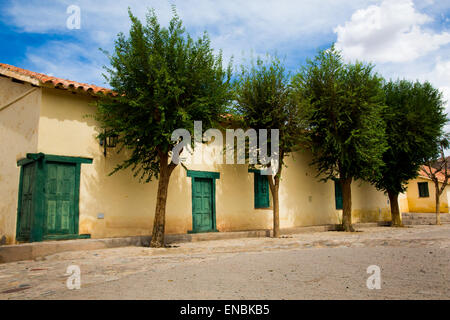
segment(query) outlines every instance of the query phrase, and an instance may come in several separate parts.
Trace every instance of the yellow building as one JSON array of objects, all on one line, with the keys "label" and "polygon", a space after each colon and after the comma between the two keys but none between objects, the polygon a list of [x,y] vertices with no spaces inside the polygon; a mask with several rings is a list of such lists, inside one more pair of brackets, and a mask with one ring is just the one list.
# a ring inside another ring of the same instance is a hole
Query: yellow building
[{"label": "yellow building", "polygon": [[[107,89],[51,77],[0,63],[0,238],[5,235],[8,243],[57,239],[120,237],[151,234],[156,199],[157,183],[142,184],[127,170],[108,176],[112,169],[125,158],[125,154],[117,154],[114,149],[105,149],[97,139],[98,131],[95,120],[87,115],[95,114],[94,97]],[[166,219],[166,234],[182,234],[190,232],[231,231],[271,229],[272,223],[271,200],[265,180],[256,172],[249,171],[247,165],[232,165],[203,164],[177,167],[170,180]],[[319,182],[314,168],[309,165],[311,158],[307,152],[293,154],[287,161],[280,189],[280,227],[285,228],[341,223],[341,214],[339,197],[339,188],[331,181],[327,183]],[[387,197],[365,182],[354,181],[352,188],[353,222],[364,222],[389,220],[390,214]],[[203,212],[193,212],[193,202],[203,197],[207,200]],[[214,153],[213,147],[208,147],[206,153]],[[206,220],[199,219],[200,214],[208,216]]]},{"label": "yellow building", "polygon": [[[421,169],[417,178],[409,181],[408,184],[406,193],[401,196],[400,207],[401,211],[407,213],[407,212],[414,213],[436,213],[436,202],[435,198],[436,192],[434,183],[426,174],[423,169]],[[449,213],[448,198],[450,190],[450,186],[446,186],[446,187],[440,198],[440,213]],[[441,187],[443,183],[439,183],[439,187]]]}]

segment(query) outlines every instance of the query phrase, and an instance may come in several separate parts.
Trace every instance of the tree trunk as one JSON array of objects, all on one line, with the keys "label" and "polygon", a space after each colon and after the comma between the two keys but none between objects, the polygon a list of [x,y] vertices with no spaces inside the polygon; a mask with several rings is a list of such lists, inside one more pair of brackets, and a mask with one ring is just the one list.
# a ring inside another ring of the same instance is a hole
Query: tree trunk
[{"label": "tree trunk", "polygon": [[279,210],[279,190],[281,170],[279,170],[278,174],[273,177],[274,176],[268,176],[270,189],[272,194],[273,202],[273,237],[275,238],[279,238],[280,236]]},{"label": "tree trunk", "polygon": [[175,167],[173,164],[168,164],[168,154],[160,154],[160,170],[158,182],[158,188],[154,222],[152,237],[150,247],[156,248],[160,248],[164,246],[165,223],[166,203],[167,203],[168,187],[170,179],[170,175]]},{"label": "tree trunk", "polygon": [[399,227],[403,226],[398,201],[398,193],[388,191],[388,195],[390,203],[391,210],[391,214],[392,226]]},{"label": "tree trunk", "polygon": [[343,205],[343,212],[342,227],[343,231],[349,232],[353,232],[355,231],[352,225],[352,215],[351,217],[352,211],[351,188],[352,178],[341,178],[340,181],[342,187]]},{"label": "tree trunk", "polygon": [[275,191],[273,195],[273,237],[276,238],[280,237],[279,215],[279,181],[275,183]]},{"label": "tree trunk", "polygon": [[440,192],[439,183],[436,183],[435,181],[435,194],[436,210],[435,208],[436,216],[436,225],[441,225],[440,212]]}]

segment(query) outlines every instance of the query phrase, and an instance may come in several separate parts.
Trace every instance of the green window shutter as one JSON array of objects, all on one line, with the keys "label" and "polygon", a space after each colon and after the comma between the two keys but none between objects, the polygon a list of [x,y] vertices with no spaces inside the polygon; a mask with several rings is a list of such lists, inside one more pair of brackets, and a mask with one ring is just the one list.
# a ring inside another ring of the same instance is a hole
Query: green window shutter
[{"label": "green window shutter", "polygon": [[424,198],[430,197],[429,196],[429,192],[428,183],[426,182],[420,182],[419,184],[418,182],[419,193],[419,197]]},{"label": "green window shutter", "polygon": [[342,191],[342,187],[339,181],[340,180],[334,180],[335,188],[335,196],[336,210],[342,210],[343,208],[343,200]]},{"label": "green window shutter", "polygon": [[270,206],[269,188],[269,184],[267,176],[259,174],[261,173],[259,172],[254,172],[254,194],[255,198],[254,200],[255,204],[255,208],[269,208]]}]

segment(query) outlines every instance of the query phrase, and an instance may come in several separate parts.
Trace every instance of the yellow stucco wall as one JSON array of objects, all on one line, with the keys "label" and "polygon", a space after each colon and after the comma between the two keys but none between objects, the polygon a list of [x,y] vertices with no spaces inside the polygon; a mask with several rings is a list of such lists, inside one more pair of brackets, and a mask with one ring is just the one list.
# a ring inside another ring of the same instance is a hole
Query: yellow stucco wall
[{"label": "yellow stucco wall", "polygon": [[[27,152],[36,152],[37,148],[38,130],[41,96],[41,91],[38,87],[33,92],[6,108],[0,111],[0,238],[6,235],[7,243],[11,243],[15,240],[17,210],[20,169],[17,165],[17,161],[25,157]],[[0,77],[0,108],[7,104],[28,91],[33,89],[32,85],[16,83],[7,78]]]},{"label": "yellow stucco wall", "polygon": [[360,181],[354,181],[352,184],[352,221],[364,223],[367,222],[386,221],[390,221],[391,217],[390,211],[390,207],[387,196],[382,192],[378,191],[372,186],[369,183]]},{"label": "yellow stucco wall", "polygon": [[[103,155],[103,149],[96,138],[97,132],[96,123],[89,115],[94,114],[96,108],[91,105],[92,99],[81,94],[74,95],[64,91],[45,89],[43,93],[43,100],[41,116],[38,148],[39,152],[57,155],[94,158],[93,164],[83,164],[81,170],[80,193],[80,230],[80,234],[90,233],[93,238],[98,238],[112,236],[137,235],[148,234],[152,223],[148,217],[153,214],[156,188],[155,184],[141,184],[131,176],[130,172],[120,172],[112,176],[108,175],[124,156],[116,156],[112,150],[108,150],[107,159]],[[105,219],[96,219],[99,213],[104,214]]]},{"label": "yellow stucco wall", "polygon": [[[436,212],[435,197],[435,188],[434,184],[431,180],[420,177],[416,179],[412,180],[408,183],[407,193],[406,191],[407,196],[409,212],[418,213],[432,213]],[[447,186],[440,198],[440,211],[443,213],[448,213],[449,211],[447,194],[449,187]],[[427,182],[429,191],[429,197],[423,198],[419,197],[419,192],[418,183],[420,182]]]},{"label": "yellow stucco wall", "polygon": [[407,194],[406,192],[404,193],[399,194],[398,199],[399,206],[400,210],[400,212],[405,213],[411,212],[409,211],[409,207]]},{"label": "yellow stucco wall", "polygon": [[[85,116],[95,112],[95,107],[90,105],[92,98],[82,94],[74,94],[61,90],[43,88],[37,147],[25,152],[41,152],[55,155],[93,158],[93,164],[83,164],[81,171],[80,200],[80,234],[88,233],[94,238],[140,235],[146,235],[151,233],[156,200],[157,182],[143,184],[133,177],[130,170],[119,172],[112,176],[108,175],[116,165],[125,159],[125,154],[117,155],[113,150],[109,150],[106,159],[103,154],[103,149],[96,138],[97,132],[95,120]],[[282,228],[340,223],[342,212],[335,209],[334,182],[319,182],[314,169],[309,164],[311,159],[308,153],[297,153],[287,159],[287,168],[283,169],[283,176],[280,189],[280,223]],[[217,227],[219,231],[267,229],[272,227],[272,209],[254,209],[253,173],[249,173],[247,165],[185,164],[189,170],[220,172],[220,178],[216,182],[216,213]],[[178,165],[171,178],[167,205],[166,226],[166,233],[186,233],[192,229],[191,179],[187,177],[187,170]],[[355,181],[352,186],[353,216],[355,222],[365,222],[389,219],[387,197],[366,183]],[[206,158],[210,157],[215,148],[210,146],[206,148]],[[9,214],[15,218],[16,213],[12,209]],[[98,219],[98,213],[104,214],[104,219]],[[17,192],[18,179],[14,183]]]}]

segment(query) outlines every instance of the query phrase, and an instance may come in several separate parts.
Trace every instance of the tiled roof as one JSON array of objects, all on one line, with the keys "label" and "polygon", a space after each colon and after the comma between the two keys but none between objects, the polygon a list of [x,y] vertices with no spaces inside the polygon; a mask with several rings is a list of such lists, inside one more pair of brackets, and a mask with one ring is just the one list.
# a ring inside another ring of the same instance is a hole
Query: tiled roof
[{"label": "tiled roof", "polygon": [[[429,168],[424,166],[422,166],[419,171],[419,176],[423,178],[430,179],[427,174],[426,172],[429,172]],[[438,181],[443,182],[445,178],[445,174],[442,172],[437,172],[436,175],[438,179]],[[432,168],[433,171],[436,171],[436,169]]]},{"label": "tiled roof", "polygon": [[11,65],[0,63],[0,75],[2,75],[13,78],[19,80],[31,83],[37,86],[51,86],[68,90],[81,90],[90,93],[96,94],[100,93],[105,94],[111,94],[112,92],[110,89],[88,84],[73,81],[55,77],[39,73],[16,67]]}]

